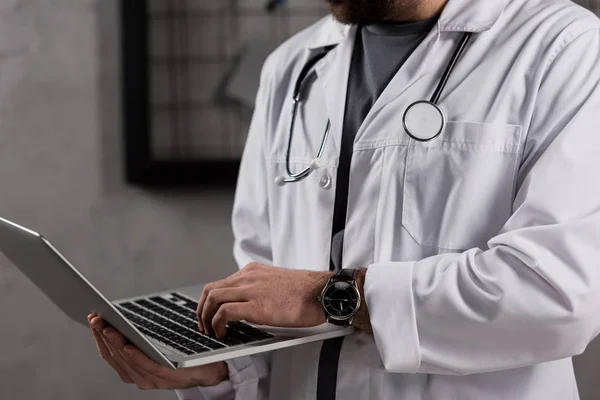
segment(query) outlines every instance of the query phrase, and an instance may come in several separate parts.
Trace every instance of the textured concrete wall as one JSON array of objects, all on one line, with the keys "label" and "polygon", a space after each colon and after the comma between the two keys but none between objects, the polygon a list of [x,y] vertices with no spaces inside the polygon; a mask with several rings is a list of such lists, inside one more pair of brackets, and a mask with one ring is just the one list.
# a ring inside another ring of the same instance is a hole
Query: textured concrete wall
[{"label": "textured concrete wall", "polygon": [[[230,192],[219,192],[166,194],[146,192],[125,186],[121,180],[121,157],[120,150],[117,2],[112,0],[0,0],[0,215],[41,230],[95,283],[111,298],[180,286],[204,280],[214,280],[235,270],[230,252],[231,236],[229,224],[232,196]],[[103,399],[172,399],[173,395],[167,392],[139,392],[134,387],[122,385],[97,356],[92,340],[86,329],[71,322],[8,263],[0,257],[0,399],[98,400]],[[576,362],[583,400],[600,399],[600,387],[596,384],[600,361],[600,345],[598,341]],[[599,1],[586,0],[587,6],[598,6]]]},{"label": "textured concrete wall", "polygon": [[[219,192],[166,194],[144,192],[122,184],[120,147],[117,0],[0,0],[0,215],[40,230],[79,268],[111,298],[217,279],[235,270],[231,252],[230,216],[232,201],[232,192]],[[69,320],[12,267],[5,259],[0,259],[0,399],[98,400],[103,399],[173,399],[171,392],[141,393],[132,386],[122,385],[98,357],[89,332]]]}]

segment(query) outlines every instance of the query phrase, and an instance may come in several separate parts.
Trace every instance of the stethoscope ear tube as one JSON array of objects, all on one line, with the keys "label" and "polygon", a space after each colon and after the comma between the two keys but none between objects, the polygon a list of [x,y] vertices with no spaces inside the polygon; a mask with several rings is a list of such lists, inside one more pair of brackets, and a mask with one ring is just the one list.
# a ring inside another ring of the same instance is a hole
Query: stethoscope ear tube
[{"label": "stethoscope ear tube", "polygon": [[335,46],[326,46],[322,52],[315,55],[306,62],[299,75],[294,86],[293,93],[293,104],[286,156],[286,171],[289,177],[277,176],[275,179],[275,183],[280,186],[284,186],[287,183],[297,182],[304,179],[314,171],[319,168],[319,160],[323,153],[329,135],[330,127],[330,120],[328,120],[318,153],[315,159],[313,159],[308,167],[297,173],[292,172],[290,166],[290,160],[292,143],[296,119],[301,100],[302,87],[308,75],[317,62],[326,56]]},{"label": "stethoscope ear tube", "polygon": [[[286,168],[288,173],[288,177],[278,176],[275,179],[275,183],[279,186],[283,186],[287,183],[292,183],[297,182],[305,178],[313,172],[321,167],[320,160],[324,151],[324,149],[328,139],[331,125],[330,121],[328,120],[321,144],[317,156],[310,163],[308,167],[297,173],[293,174],[290,173],[289,162],[289,152],[286,158]],[[288,149],[290,148],[288,145]]]}]

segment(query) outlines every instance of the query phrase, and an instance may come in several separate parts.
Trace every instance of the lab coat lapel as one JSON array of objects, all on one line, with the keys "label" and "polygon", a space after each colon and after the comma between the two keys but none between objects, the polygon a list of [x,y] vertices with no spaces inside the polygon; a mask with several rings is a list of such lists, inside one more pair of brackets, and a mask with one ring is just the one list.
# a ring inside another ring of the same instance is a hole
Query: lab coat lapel
[{"label": "lab coat lapel", "polygon": [[331,134],[335,141],[335,145],[339,155],[339,150],[341,146],[346,99],[348,78],[355,39],[356,27],[352,27],[344,39],[322,61],[317,64],[316,69],[318,80],[324,94],[326,108],[331,124]]},{"label": "lab coat lapel", "polygon": [[[432,67],[431,65],[432,54],[435,53],[434,49],[439,40],[440,32],[438,24],[426,37],[410,56],[394,76],[372,107],[356,135],[355,142],[359,140],[365,133],[370,123],[377,115],[382,108],[406,92],[416,83],[426,75]],[[413,101],[429,99],[435,88],[431,88],[431,93],[424,93],[422,98],[410,99]],[[404,112],[404,110],[399,110],[399,112]]]}]

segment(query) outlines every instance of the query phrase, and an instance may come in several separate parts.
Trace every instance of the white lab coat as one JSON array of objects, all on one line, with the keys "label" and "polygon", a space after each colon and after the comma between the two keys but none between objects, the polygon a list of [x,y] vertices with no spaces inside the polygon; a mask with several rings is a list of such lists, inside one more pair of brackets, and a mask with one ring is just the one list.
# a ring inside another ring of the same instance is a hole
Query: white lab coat
[{"label": "white lab coat", "polygon": [[[582,352],[600,330],[600,22],[593,14],[566,0],[450,0],[438,23],[388,85],[357,133],[352,160],[343,259],[344,267],[368,267],[365,292],[374,334],[358,333],[345,339],[340,359],[337,387],[337,399],[571,400],[579,398],[571,358]],[[235,256],[240,267],[251,261],[298,269],[328,270],[336,174],[346,92],[355,28],[342,25],[328,17],[284,43],[264,65],[256,107],[242,163],[234,210]],[[178,391],[181,399],[233,398],[251,400],[270,394],[270,399],[315,399],[320,342],[229,362],[231,380],[212,388]],[[293,172],[305,168],[316,155],[328,117],[332,124],[332,135],[323,155],[323,167],[301,182],[280,187],[273,182],[277,175],[284,175],[293,85],[311,50],[332,44],[340,44],[319,62],[298,120],[291,156]],[[427,143],[413,141],[403,132],[402,113],[414,101],[430,98],[457,43],[466,31],[475,33],[439,101],[449,121],[441,136]]]}]

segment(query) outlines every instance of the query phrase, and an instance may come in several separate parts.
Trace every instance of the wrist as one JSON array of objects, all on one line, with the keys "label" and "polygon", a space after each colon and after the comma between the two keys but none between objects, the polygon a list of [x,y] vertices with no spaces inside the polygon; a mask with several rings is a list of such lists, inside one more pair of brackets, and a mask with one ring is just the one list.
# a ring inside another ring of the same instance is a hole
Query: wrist
[{"label": "wrist", "polygon": [[299,270],[294,272],[298,274],[298,279],[300,298],[301,307],[294,311],[298,312],[292,316],[292,320],[297,321],[301,321],[302,326],[316,326],[326,322],[325,314],[319,300],[320,295],[333,273],[329,272],[325,272],[304,270]]},{"label": "wrist", "polygon": [[362,299],[364,299],[364,285],[366,277],[367,270],[366,268],[362,268],[361,270],[360,268],[356,274],[356,284],[359,291]]},{"label": "wrist", "polygon": [[360,330],[365,331],[371,333],[372,331],[368,309],[367,303],[364,291],[364,286],[366,278],[367,270],[366,268],[358,270],[356,277],[356,285],[361,297],[361,301],[360,306],[354,318],[353,322],[353,326]]},{"label": "wrist", "polygon": [[331,272],[327,271],[328,272],[313,272],[314,280],[312,287],[312,291],[310,295],[312,299],[320,304],[317,299],[321,294],[323,290],[329,281],[330,278],[335,275],[335,272]]}]

